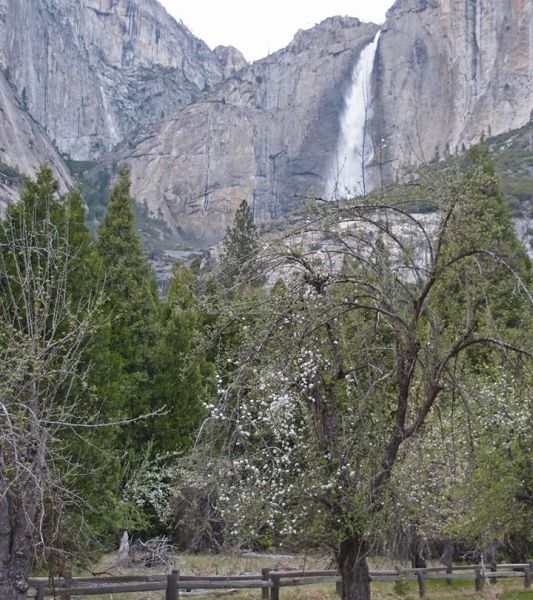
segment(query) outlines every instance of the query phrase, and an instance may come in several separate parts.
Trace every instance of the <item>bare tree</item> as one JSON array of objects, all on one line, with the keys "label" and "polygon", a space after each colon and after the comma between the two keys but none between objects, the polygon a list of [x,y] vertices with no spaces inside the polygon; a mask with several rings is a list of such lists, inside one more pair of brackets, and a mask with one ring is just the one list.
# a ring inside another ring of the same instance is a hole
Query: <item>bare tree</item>
[{"label": "bare tree", "polygon": [[[82,361],[83,351],[93,332],[99,305],[98,297],[90,298],[82,305],[73,305],[68,296],[68,279],[76,260],[67,232],[53,223],[56,185],[48,169],[43,169],[39,175],[38,191],[35,197],[8,211],[0,225],[0,542],[0,597],[4,600],[19,600],[26,597],[28,578],[36,549],[52,548],[61,528],[60,515],[65,503],[79,501],[65,484],[60,471],[69,476],[76,465],[69,462],[68,451],[60,439],[65,430],[95,424],[95,415],[89,416],[74,392],[84,386],[86,374]],[[52,512],[55,529],[45,538],[45,520]]]}]

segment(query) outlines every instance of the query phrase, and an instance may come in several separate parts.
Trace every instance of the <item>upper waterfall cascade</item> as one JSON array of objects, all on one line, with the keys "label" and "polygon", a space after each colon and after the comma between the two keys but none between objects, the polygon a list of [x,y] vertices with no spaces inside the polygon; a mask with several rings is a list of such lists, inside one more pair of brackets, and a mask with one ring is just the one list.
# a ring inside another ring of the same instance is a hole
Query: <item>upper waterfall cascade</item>
[{"label": "upper waterfall cascade", "polygon": [[352,195],[358,195],[366,193],[370,187],[370,182],[365,172],[366,167],[373,157],[373,151],[371,139],[368,132],[368,124],[372,116],[372,100],[371,87],[373,66],[379,40],[380,32],[378,32],[371,43],[366,46],[362,51],[352,73],[351,84],[346,93],[344,101],[344,107],[340,116],[339,129],[339,138],[336,151],[332,161],[326,191],[326,198],[337,199]]}]

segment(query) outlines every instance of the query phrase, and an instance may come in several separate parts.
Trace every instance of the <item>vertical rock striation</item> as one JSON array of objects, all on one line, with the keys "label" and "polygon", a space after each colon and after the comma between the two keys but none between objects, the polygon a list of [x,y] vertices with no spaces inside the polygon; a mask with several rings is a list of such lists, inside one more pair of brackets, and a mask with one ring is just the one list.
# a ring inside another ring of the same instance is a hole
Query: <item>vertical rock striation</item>
[{"label": "vertical rock striation", "polygon": [[378,146],[383,138],[386,145],[385,159],[395,170],[412,163],[424,162],[453,153],[478,141],[483,136],[495,135],[525,125],[533,115],[533,2],[529,0],[398,0],[388,13],[379,44],[374,83],[375,118],[373,122],[374,141]]},{"label": "vertical rock striation", "polygon": [[20,174],[33,175],[42,163],[48,163],[53,169],[63,192],[71,182],[69,172],[61,157],[41,127],[23,110],[15,93],[2,72],[0,72],[0,207],[6,202],[15,201],[18,197],[17,178],[13,170]]},{"label": "vertical rock striation", "polygon": [[237,72],[234,76],[170,118],[135,132],[106,159],[107,164],[123,161],[131,165],[132,189],[139,202],[146,203],[152,215],[161,217],[182,238],[202,245],[220,240],[243,198],[251,202],[258,220],[270,219],[302,203],[302,196],[322,194],[329,174],[330,159],[336,147],[339,131],[339,115],[353,68],[363,48],[371,42],[378,30],[378,25],[361,23],[358,19],[334,17],[327,20],[310,30],[298,32],[289,46]]},{"label": "vertical rock striation", "polygon": [[200,94],[221,81],[231,66],[227,56],[222,60],[184,26],[169,16],[156,0],[0,0],[0,65],[15,88],[24,107],[44,128],[62,153],[79,160],[95,159],[119,142],[135,126],[164,118],[195,99]]}]

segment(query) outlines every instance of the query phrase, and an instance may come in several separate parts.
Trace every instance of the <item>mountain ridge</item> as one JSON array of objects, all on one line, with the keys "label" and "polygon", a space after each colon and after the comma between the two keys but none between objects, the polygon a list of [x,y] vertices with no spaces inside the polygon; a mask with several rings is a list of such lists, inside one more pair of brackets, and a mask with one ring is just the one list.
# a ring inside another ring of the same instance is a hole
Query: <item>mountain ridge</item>
[{"label": "mountain ridge", "polygon": [[322,158],[334,151],[338,133],[338,114],[343,102],[337,88],[346,87],[354,62],[362,49],[375,35],[379,26],[352,18],[332,17],[309,30],[299,32],[288,46],[245,67],[172,117],[133,132],[103,160],[108,169],[115,162],[125,162],[131,167],[132,191],[140,203],[146,204],[153,215],[161,215],[175,233],[197,238],[200,243],[209,244],[220,239],[242,199],[249,199],[257,219],[267,219],[289,209],[295,202],[294,197],[318,192],[328,172]]},{"label": "mountain ridge", "polygon": [[228,67],[207,45],[169,15],[162,5],[154,0],[34,0],[22,3],[18,0],[0,0],[0,63],[29,113],[47,132],[61,153],[77,160],[94,160],[123,139],[127,132],[139,125],[154,121],[192,102],[201,92],[222,80]]},{"label": "mountain ridge", "polygon": [[[0,144],[0,163],[27,172],[43,159],[53,164],[65,187],[72,181],[62,155],[78,174],[95,165],[89,177],[97,191],[112,180],[118,163],[130,165],[133,191],[156,244],[166,239],[169,245],[203,247],[219,242],[243,198],[251,202],[257,222],[265,222],[297,207],[303,197],[324,196],[341,128],[340,120],[361,52],[380,30],[364,129],[374,153],[365,161],[368,177],[376,185],[399,177],[413,165],[453,155],[482,138],[522,127],[533,115],[533,4],[527,0],[474,0],[466,5],[458,0],[397,0],[381,26],[350,17],[331,17],[312,28],[298,31],[288,46],[250,65],[235,47],[209,48],[154,0],[0,0],[0,64],[4,79],[0,104],[6,104],[12,117],[0,134],[0,141],[12,139],[18,129],[22,131],[17,145]],[[98,191],[97,203],[101,211],[106,197]],[[13,187],[0,193],[12,201]]]}]

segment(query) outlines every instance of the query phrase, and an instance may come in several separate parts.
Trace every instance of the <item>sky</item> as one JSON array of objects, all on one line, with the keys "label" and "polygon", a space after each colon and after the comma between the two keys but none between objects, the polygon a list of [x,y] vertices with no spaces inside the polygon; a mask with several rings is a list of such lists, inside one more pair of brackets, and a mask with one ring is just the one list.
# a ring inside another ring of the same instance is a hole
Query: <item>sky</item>
[{"label": "sky", "polygon": [[232,45],[239,49],[249,61],[257,60],[287,45],[299,29],[308,29],[329,16],[342,15],[357,17],[362,21],[383,22],[386,10],[392,5],[394,0],[204,0],[159,0],[176,19],[181,19],[192,33],[204,41],[212,48],[218,45]]}]

